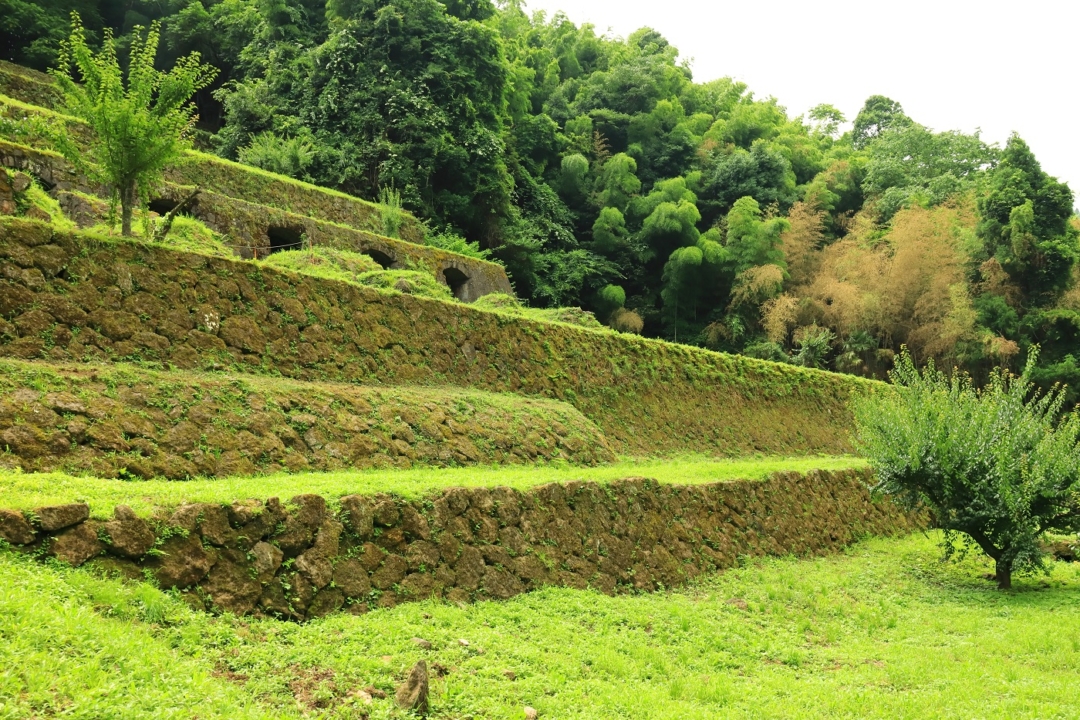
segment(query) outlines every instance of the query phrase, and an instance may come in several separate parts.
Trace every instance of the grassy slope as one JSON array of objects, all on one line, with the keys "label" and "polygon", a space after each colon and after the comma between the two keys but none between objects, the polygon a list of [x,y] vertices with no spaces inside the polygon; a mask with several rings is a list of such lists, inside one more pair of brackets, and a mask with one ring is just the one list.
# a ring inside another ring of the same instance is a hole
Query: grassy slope
[{"label": "grassy slope", "polygon": [[[504,602],[458,607],[445,604],[410,604],[362,616],[338,615],[304,625],[205,616],[146,586],[121,583],[0,554],[0,717],[50,716],[53,698],[73,717],[142,717],[153,707],[158,717],[258,717],[249,705],[257,697],[267,717],[296,717],[320,703],[329,718],[361,717],[351,691],[371,684],[389,691],[419,656],[450,669],[450,675],[433,683],[433,718],[520,718],[523,705],[536,707],[542,718],[716,718],[730,717],[871,718],[984,717],[1035,718],[1076,717],[1080,710],[1080,566],[1056,563],[1049,577],[1022,580],[1014,592],[1000,593],[979,577],[989,566],[974,556],[957,565],[941,565],[933,536],[867,541],[838,556],[808,560],[765,559],[712,578],[687,591],[615,598],[574,590],[546,590]],[[398,717],[388,701],[374,701],[371,718]],[[418,635],[434,645],[423,652],[410,639]]]},{"label": "grassy slope", "polygon": [[481,487],[504,486],[522,489],[546,483],[579,480],[605,482],[635,476],[647,476],[670,484],[692,484],[739,479],[762,479],[777,471],[834,470],[865,466],[864,460],[851,457],[805,457],[728,460],[699,456],[687,456],[673,459],[629,459],[599,467],[582,467],[563,464],[453,468],[377,469],[318,473],[305,473],[183,481],[125,481],[72,476],[61,473],[24,473],[0,471],[0,507],[24,509],[79,500],[89,502],[94,516],[109,516],[116,504],[127,504],[140,513],[147,513],[156,507],[172,507],[186,501],[229,502],[245,498],[291,497],[305,492],[336,498],[350,494],[393,493],[413,499],[444,487]]}]

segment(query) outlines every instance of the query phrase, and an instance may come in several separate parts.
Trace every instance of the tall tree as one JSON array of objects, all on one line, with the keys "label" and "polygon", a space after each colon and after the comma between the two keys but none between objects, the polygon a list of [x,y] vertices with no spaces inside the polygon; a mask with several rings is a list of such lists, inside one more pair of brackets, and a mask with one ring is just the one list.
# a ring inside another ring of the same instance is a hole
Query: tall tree
[{"label": "tall tree", "polygon": [[217,70],[201,63],[198,52],[181,58],[168,73],[154,68],[161,28],[155,21],[144,39],[138,28],[132,41],[126,79],[118,61],[111,31],[107,29],[101,51],[95,53],[87,44],[85,32],[77,13],[72,13],[72,34],[61,47],[58,66],[53,72],[63,93],[68,112],[87,122],[92,132],[88,154],[84,155],[75,141],[64,131],[58,132],[54,140],[68,159],[108,185],[112,200],[121,206],[123,236],[132,235],[132,215],[137,203],[148,204],[150,191],[161,179],[164,169],[179,158],[190,145],[189,134],[195,123],[194,107],[190,102],[192,95],[213,80]]},{"label": "tall tree", "polygon": [[979,233],[986,245],[987,254],[997,259],[1029,296],[1041,303],[1047,302],[1068,284],[1080,251],[1077,229],[1068,223],[1073,211],[1074,196],[1068,186],[1045,173],[1027,144],[1014,133],[1008,140],[999,166],[990,174],[988,192],[978,201],[981,218]]}]

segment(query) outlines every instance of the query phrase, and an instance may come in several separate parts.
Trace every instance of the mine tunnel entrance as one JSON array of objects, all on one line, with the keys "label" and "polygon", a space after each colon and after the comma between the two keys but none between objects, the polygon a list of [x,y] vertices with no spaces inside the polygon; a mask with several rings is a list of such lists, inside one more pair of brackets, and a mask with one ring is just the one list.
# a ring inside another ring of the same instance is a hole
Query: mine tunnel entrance
[{"label": "mine tunnel entrance", "polygon": [[454,296],[459,300],[466,301],[466,288],[469,278],[465,273],[458,269],[453,267],[448,267],[443,272],[444,277]]},{"label": "mine tunnel entrance", "polygon": [[298,226],[270,226],[267,231],[271,253],[287,250],[296,250],[301,249],[303,242],[303,228]]},{"label": "mine tunnel entrance", "polygon": [[394,258],[387,254],[374,249],[366,249],[361,252],[367,255],[373,259],[377,264],[385,270],[391,269],[395,263]]},{"label": "mine tunnel entrance", "polygon": [[167,198],[157,198],[150,201],[149,206],[149,210],[161,216],[163,216],[174,209],[178,204],[178,202]]}]

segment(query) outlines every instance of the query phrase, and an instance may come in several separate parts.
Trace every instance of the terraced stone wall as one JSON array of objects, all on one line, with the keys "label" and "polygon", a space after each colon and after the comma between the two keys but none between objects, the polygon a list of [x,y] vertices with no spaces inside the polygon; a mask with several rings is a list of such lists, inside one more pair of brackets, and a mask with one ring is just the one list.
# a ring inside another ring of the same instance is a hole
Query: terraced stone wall
[{"label": "terraced stone wall", "polygon": [[[367,253],[384,261],[391,267],[426,271],[451,288],[458,300],[469,302],[490,293],[514,294],[503,266],[424,245],[386,237],[378,234],[293,213],[274,207],[255,204],[205,190],[198,196],[189,213],[226,237],[237,255],[243,258],[265,257],[273,251],[270,235],[271,227],[285,227],[298,234],[304,233],[313,244]],[[48,183],[67,216],[83,227],[101,222],[108,213],[107,203],[92,196],[100,190],[73,171],[67,161],[53,153],[0,140],[0,165],[29,172]],[[167,183],[156,200],[177,203],[190,192],[190,187]]]},{"label": "terraced stone wall", "polygon": [[[396,269],[426,270],[451,288],[458,300],[470,302],[490,293],[513,294],[513,289],[503,267],[497,264],[455,254],[432,247],[393,239],[373,233],[227,197],[219,194],[205,192],[197,197],[190,210],[191,214],[216,231],[226,235],[241,258],[265,257],[273,251],[269,235],[271,227],[285,227],[298,234],[303,232],[312,244],[366,253]],[[164,189],[162,196],[178,203],[190,190],[173,185]]]},{"label": "terraced stone wall", "polygon": [[[377,204],[339,192],[288,178],[193,150],[177,165],[166,172],[166,179],[178,185],[194,185],[222,195],[276,208],[307,217],[318,218],[372,232],[381,233],[384,225],[382,208]],[[87,127],[72,118],[62,118],[47,111],[59,107],[57,94],[48,76],[0,61],[0,93],[35,107],[26,107],[0,100],[0,118],[23,125],[12,128],[0,123],[0,135],[10,142],[43,150],[51,147],[48,138],[37,132],[27,119],[50,122],[65,122],[69,134],[78,139],[86,139]],[[422,244],[425,231],[423,224],[407,211],[402,211],[398,234],[402,241]]]},{"label": "terraced stone wall", "polygon": [[394,294],[237,261],[63,232],[37,222],[11,218],[0,220],[0,356],[61,361],[136,361],[186,369],[233,370],[305,380],[460,387],[552,398],[569,402],[600,427],[617,453],[707,452],[711,454],[848,452],[851,422],[846,402],[853,392],[866,392],[875,385],[856,378],[723,354],[616,333],[534,321],[418,297]]},{"label": "terraced stone wall", "polygon": [[599,429],[570,405],[556,401],[496,395],[473,390],[379,387],[301,382],[253,376],[219,377],[175,371],[155,372],[132,366],[51,367],[43,363],[0,360],[0,468],[42,472],[58,470],[101,477],[185,478],[310,470],[423,465],[441,466],[562,460],[577,464],[593,464],[616,459]]},{"label": "terraced stone wall", "polygon": [[506,598],[548,585],[595,589],[608,594],[675,587],[701,574],[734,566],[740,556],[821,554],[833,551],[867,534],[886,535],[913,531],[923,520],[901,512],[887,501],[873,502],[867,490],[867,471],[780,474],[761,482],[743,481],[692,486],[670,486],[637,477],[605,485],[579,482],[541,486],[524,492],[506,488],[451,489],[413,503],[388,495],[343,497],[330,503],[316,495],[218,505],[186,505],[154,518],[142,519],[121,505],[110,519],[89,519],[89,507],[78,504],[41,508],[29,514],[0,510],[0,537],[24,550],[55,556],[74,565],[88,563],[142,580],[148,572],[164,587],[178,587],[195,608],[303,619],[344,609],[355,613],[435,596],[458,602]]}]

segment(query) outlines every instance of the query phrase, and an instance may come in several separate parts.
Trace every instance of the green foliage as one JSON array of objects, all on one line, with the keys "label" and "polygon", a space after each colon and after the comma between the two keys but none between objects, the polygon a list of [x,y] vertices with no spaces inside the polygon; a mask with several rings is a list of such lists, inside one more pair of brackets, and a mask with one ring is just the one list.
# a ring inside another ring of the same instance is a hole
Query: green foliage
[{"label": "green foliage", "polygon": [[239,150],[238,155],[241,162],[279,174],[299,179],[306,179],[307,171],[315,156],[315,145],[308,139],[296,137],[292,138],[283,138],[269,130],[252,137],[250,143]]},{"label": "green foliage", "polygon": [[1034,301],[1044,304],[1055,297],[1069,282],[1080,251],[1080,232],[1068,223],[1073,211],[1074,196],[1068,186],[1045,174],[1027,144],[1016,134],[1010,137],[997,168],[989,175],[987,192],[979,198],[980,221],[979,234],[984,241],[986,254],[996,259]]},{"label": "green foliage", "polygon": [[383,269],[369,255],[319,246],[306,249],[286,250],[273,253],[259,262],[265,265],[304,273],[310,275],[359,284],[361,275]]},{"label": "green foliage", "polygon": [[796,335],[795,341],[798,351],[791,360],[794,364],[806,367],[823,368],[827,367],[827,358],[831,351],[831,347],[835,337],[831,330],[815,326],[809,326]]},{"label": "green foliage", "polygon": [[854,121],[852,133],[852,145],[859,150],[889,130],[902,128],[911,124],[911,119],[904,113],[900,103],[881,95],[873,95],[867,99]]},{"label": "green foliage", "polygon": [[456,301],[449,288],[437,280],[428,272],[408,270],[378,270],[360,274],[357,279],[359,284],[383,290],[387,290],[452,302]]},{"label": "green foliage", "polygon": [[[502,122],[508,77],[506,65],[495,32],[475,19],[458,19],[435,0],[361,0],[328,4],[329,30],[311,45],[299,46],[284,21],[261,44],[266,48],[243,80],[220,94],[228,114],[218,142],[229,156],[262,131],[310,138],[317,150],[308,172],[313,180],[373,200],[384,187],[398,188],[403,206],[420,211],[437,226],[450,225],[469,236],[481,236],[491,215],[505,215],[510,184],[503,155]],[[484,15],[468,12],[471,18]]]},{"label": "green foliage", "polygon": [[[174,249],[204,255],[229,258],[234,258],[235,254],[222,235],[212,230],[204,222],[183,214],[176,216],[169,233],[163,244]],[[151,238],[155,228],[155,220],[143,212],[133,219],[132,228],[133,234],[143,238]],[[104,235],[115,235],[115,228],[106,223],[100,223],[87,229],[88,232]]]},{"label": "green foliage", "polygon": [[[4,0],[0,0],[0,46],[4,59],[43,70],[55,64],[60,46],[69,33],[70,13],[75,12],[84,18],[91,33],[96,34],[100,32],[105,21],[99,0]],[[105,8],[107,16],[109,8]]]},{"label": "green foliage", "polygon": [[946,554],[951,555],[961,543],[975,544],[995,561],[999,587],[1009,588],[1013,571],[1034,571],[1044,566],[1044,554],[1040,544],[1046,532],[1080,532],[1080,415],[1061,415],[1064,393],[1033,394],[1031,380],[1036,358],[1033,350],[1019,378],[999,369],[983,389],[976,389],[968,377],[958,372],[949,377],[930,365],[920,372],[906,352],[901,355],[892,376],[896,388],[854,402],[860,452],[868,458],[877,475],[877,490],[893,496],[911,508],[928,508],[943,531]]},{"label": "green foliage", "polygon": [[1000,152],[982,142],[978,133],[967,135],[957,132],[934,133],[914,122],[884,129],[868,141],[868,160],[862,186],[865,193],[876,198],[880,222],[888,221],[900,208],[913,203],[926,207],[939,204],[956,195],[971,189],[982,173],[994,166]]},{"label": "green foliage", "polygon": [[481,297],[472,303],[472,307],[539,321],[572,325],[592,329],[604,329],[593,313],[574,307],[533,308],[525,306],[515,297],[498,293],[493,293]]},{"label": "green foliage", "polygon": [[470,242],[460,235],[451,231],[429,232],[425,234],[424,244],[461,255],[483,260],[490,260],[490,250],[480,250],[479,242]]},{"label": "green foliage", "polygon": [[102,49],[95,53],[89,46],[79,16],[73,12],[71,35],[62,46],[54,76],[62,89],[68,112],[84,120],[92,130],[89,157],[84,157],[75,140],[60,128],[54,140],[61,151],[75,164],[108,185],[113,200],[122,206],[122,234],[131,235],[132,213],[137,203],[147,204],[152,187],[160,181],[165,168],[179,159],[190,144],[189,136],[194,124],[194,107],[188,103],[193,94],[211,83],[216,71],[200,62],[197,52],[183,58],[168,72],[157,71],[154,66],[160,35],[159,24],[152,25],[145,39],[137,28],[129,50],[129,66],[125,75],[121,70],[111,32],[107,28]]},{"label": "green foliage", "polygon": [[383,224],[383,234],[388,237],[398,238],[403,219],[401,196],[400,192],[391,187],[382,187],[379,193],[379,201]]},{"label": "green foliage", "polygon": [[621,286],[610,284],[601,289],[595,302],[598,316],[602,318],[608,318],[617,310],[624,306],[626,298],[625,290]]}]

